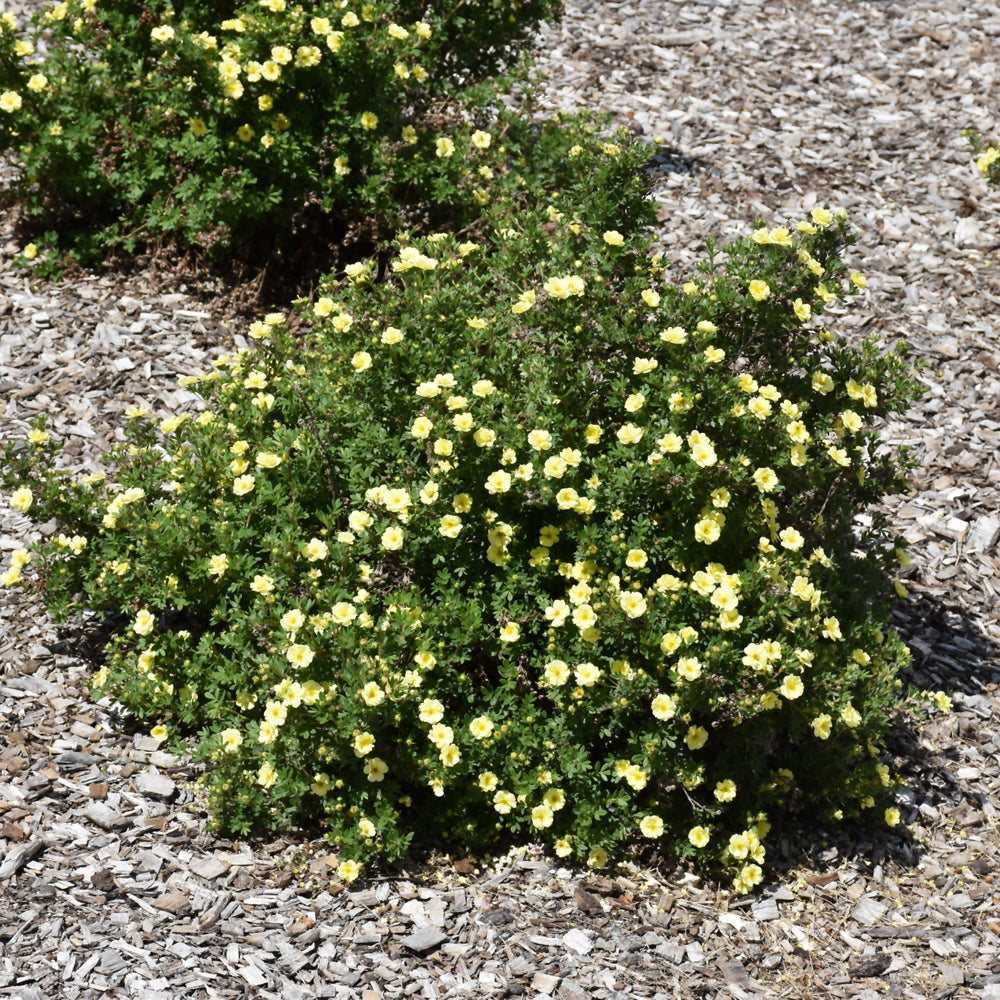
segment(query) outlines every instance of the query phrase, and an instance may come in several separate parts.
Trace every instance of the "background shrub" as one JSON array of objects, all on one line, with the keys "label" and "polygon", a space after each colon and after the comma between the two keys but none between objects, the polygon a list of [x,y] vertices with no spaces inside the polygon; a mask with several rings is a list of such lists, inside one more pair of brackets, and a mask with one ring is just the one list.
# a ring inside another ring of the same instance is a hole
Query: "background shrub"
[{"label": "background shrub", "polygon": [[540,21],[558,15],[559,0],[527,0],[513,5],[490,0],[431,6],[414,0],[373,0],[363,5],[334,0],[304,6],[277,0],[222,4],[157,0],[103,4],[91,0],[71,0],[37,10],[26,26],[7,13],[0,22],[0,144],[25,171],[19,191],[28,213],[90,254],[119,246],[129,252],[162,241],[197,247],[220,259],[234,249],[244,256],[259,257],[307,226],[355,225],[382,233],[425,216],[459,226],[478,214],[485,187],[482,177],[461,171],[453,157],[452,132],[463,125],[494,125],[498,75],[517,67],[521,44]]},{"label": "background shrub", "polygon": [[643,841],[705,869],[726,870],[743,892],[760,881],[770,819],[791,812],[898,822],[886,799],[892,780],[879,755],[906,650],[885,626],[896,548],[879,516],[858,527],[855,515],[902,484],[904,464],[880,444],[877,419],[905,407],[918,388],[904,360],[869,341],[855,349],[816,324],[826,304],[865,285],[840,259],[852,237],[843,218],[819,208],[792,230],[758,225],[750,236],[709,256],[685,285],[671,285],[625,201],[621,229],[610,224],[611,194],[636,176],[633,147],[584,135],[564,156],[564,190],[547,196],[525,183],[519,202],[488,205],[475,241],[445,234],[401,243],[382,282],[361,265],[303,306],[316,328],[299,340],[278,313],[250,328],[257,346],[223,358],[195,384],[207,408],[160,418],[134,411],[125,443],[108,457],[106,479],[54,472],[58,448],[40,424],[24,447],[7,449],[5,480],[17,507],[59,522],[61,533],[12,561],[5,582],[33,573],[57,611],[122,610],[129,621],[93,682],[167,738],[195,731],[217,824],[235,833],[319,822],[341,851],[341,877],[353,879],[370,856],[399,857],[415,834],[444,836],[473,851],[505,838],[545,839],[557,853],[600,867],[624,843]]},{"label": "background shrub", "polygon": [[970,144],[975,161],[976,167],[983,179],[992,184],[1000,183],[1000,148],[994,143],[990,143],[983,135],[972,130],[965,130],[962,134]]}]

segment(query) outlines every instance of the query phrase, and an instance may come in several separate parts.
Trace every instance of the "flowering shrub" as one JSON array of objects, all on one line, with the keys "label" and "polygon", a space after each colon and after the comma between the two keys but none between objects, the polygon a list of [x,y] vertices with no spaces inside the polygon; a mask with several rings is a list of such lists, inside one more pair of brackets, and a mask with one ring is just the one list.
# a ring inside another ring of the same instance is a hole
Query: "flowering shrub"
[{"label": "flowering shrub", "polygon": [[975,158],[975,165],[980,175],[988,182],[994,184],[1000,183],[1000,148],[995,144],[989,144],[982,135],[971,130],[964,130],[963,135],[972,147],[972,153]]},{"label": "flowering shrub", "polygon": [[[34,573],[57,610],[119,610],[128,617],[93,685],[172,738],[195,730],[216,822],[235,833],[319,821],[342,854],[341,877],[353,879],[368,856],[399,857],[415,832],[441,835],[474,850],[506,837],[545,839],[556,853],[599,867],[626,843],[637,841],[731,877],[740,892],[760,882],[770,820],[790,811],[898,822],[887,800],[893,780],[878,756],[907,652],[885,623],[897,548],[879,515],[855,525],[855,514],[903,485],[904,462],[881,445],[876,425],[918,391],[905,360],[870,341],[853,348],[817,323],[826,305],[865,286],[840,260],[852,237],[844,219],[818,207],[793,229],[763,227],[722,251],[714,247],[690,282],[673,286],[638,228],[595,226],[574,192],[513,216],[487,208],[488,228],[476,242],[445,235],[401,244],[382,283],[361,265],[341,285],[330,279],[304,309],[315,329],[302,340],[290,335],[283,314],[270,314],[250,328],[255,347],[218,359],[211,373],[186,380],[206,401],[203,411],[156,417],[137,408],[104,478],[52,472],[58,451],[43,423],[5,459],[12,504],[60,525],[60,533],[13,557],[4,579],[10,585]],[[618,161],[623,151],[604,143],[597,164]],[[582,175],[598,174],[581,147]]]},{"label": "flowering shrub", "polygon": [[416,0],[373,0],[364,4],[337,0],[301,5],[276,0],[220,5],[190,0],[104,3],[93,0],[69,0],[37,10],[24,26],[9,12],[0,17],[0,150],[8,150],[25,171],[22,193],[29,213],[77,234],[79,248],[121,245],[128,251],[163,238],[222,254],[289,235],[308,212],[354,224],[371,216],[396,227],[417,204],[460,220],[477,213],[490,185],[469,164],[451,131],[475,118],[492,119],[497,84],[476,86],[515,64],[520,44],[539,22],[559,13],[559,0],[526,0],[513,6],[482,1],[430,7]]}]

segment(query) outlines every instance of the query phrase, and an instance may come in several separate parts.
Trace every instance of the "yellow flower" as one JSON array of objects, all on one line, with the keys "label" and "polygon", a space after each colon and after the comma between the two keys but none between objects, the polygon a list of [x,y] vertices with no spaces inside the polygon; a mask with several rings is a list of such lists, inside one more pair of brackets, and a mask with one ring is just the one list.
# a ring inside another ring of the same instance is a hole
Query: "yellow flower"
[{"label": "yellow flower", "polygon": [[677,667],[677,672],[680,677],[688,681],[693,681],[700,677],[702,670],[702,666],[696,657],[682,657],[678,660]]},{"label": "yellow flower", "polygon": [[471,721],[469,725],[469,730],[475,739],[480,740],[488,738],[494,730],[494,723],[488,716],[479,716]]},{"label": "yellow flower", "polygon": [[793,310],[797,318],[803,322],[807,321],[811,315],[811,307],[808,303],[804,303],[801,298],[796,298],[793,303]]},{"label": "yellow flower", "polygon": [[248,494],[254,489],[255,483],[255,477],[251,475],[244,475],[236,478],[233,483],[232,491],[237,496],[242,496]]},{"label": "yellow flower", "polygon": [[302,554],[308,561],[313,562],[325,559],[329,553],[329,548],[326,542],[321,539],[313,537],[303,548]]},{"label": "yellow flower", "polygon": [[706,440],[697,440],[691,448],[691,459],[700,467],[705,468],[714,465],[717,461],[717,455],[711,442]]},{"label": "yellow flower", "polygon": [[436,140],[435,147],[435,153],[438,158],[450,158],[455,153],[455,145],[453,140],[448,137],[441,137]]},{"label": "yellow flower", "polygon": [[718,801],[723,802],[731,801],[735,798],[737,791],[737,785],[730,779],[724,779],[716,784],[714,791],[714,796]]},{"label": "yellow flower", "polygon": [[48,84],[48,78],[43,74],[33,74],[29,79],[27,83],[28,88],[34,92],[39,93],[45,90]]},{"label": "yellow flower", "polygon": [[432,421],[426,417],[420,416],[413,423],[410,430],[411,435],[419,440],[425,440],[429,435],[434,426]]},{"label": "yellow flower", "polygon": [[477,130],[472,133],[470,140],[472,145],[476,148],[484,150],[490,147],[492,139],[490,133],[481,130]]},{"label": "yellow flower", "polygon": [[348,625],[357,618],[357,610],[354,605],[349,602],[343,601],[339,601],[332,606],[330,614],[334,623],[343,626]]},{"label": "yellow flower", "polygon": [[529,445],[536,450],[540,451],[550,449],[553,443],[551,435],[548,430],[540,429],[534,429],[528,433],[527,438]]},{"label": "yellow flower", "polygon": [[615,230],[608,230],[603,233],[603,241],[610,246],[622,246],[624,243],[624,238],[622,234]]},{"label": "yellow flower", "polygon": [[645,404],[646,400],[645,396],[640,393],[629,394],[625,401],[624,405],[625,411],[632,413],[637,412],[642,409]]},{"label": "yellow flower", "polygon": [[804,690],[804,685],[800,676],[796,675],[788,675],[783,680],[779,690],[780,694],[787,700],[794,700],[800,697]]},{"label": "yellow flower", "polygon": [[444,706],[438,699],[426,699],[420,703],[418,708],[420,721],[430,724],[438,723],[443,717],[444,713]]},{"label": "yellow flower", "polygon": [[586,860],[586,864],[590,867],[597,869],[603,868],[607,864],[609,856],[607,851],[603,848],[598,847],[590,851]]},{"label": "yellow flower", "polygon": [[519,295],[518,299],[511,307],[511,311],[516,314],[522,314],[526,312],[533,306],[535,299],[535,295],[534,291],[529,289]]},{"label": "yellow flower", "polygon": [[392,525],[386,528],[381,537],[381,544],[382,548],[388,551],[393,551],[401,549],[405,538],[403,532],[397,525]]},{"label": "yellow flower", "polygon": [[266,704],[264,717],[266,722],[276,726],[282,725],[287,720],[287,707],[282,703],[270,701]]},{"label": "yellow flower", "polygon": [[243,142],[249,142],[254,137],[255,133],[252,127],[247,124],[242,124],[237,130],[237,137]]},{"label": "yellow flower", "polygon": [[299,669],[308,666],[312,661],[314,657],[314,652],[309,646],[297,643],[289,646],[286,652],[286,658],[293,668]]},{"label": "yellow flower", "polygon": [[385,692],[375,681],[370,681],[363,686],[359,693],[361,698],[368,706],[373,707],[378,705],[385,699]]},{"label": "yellow flower", "polygon": [[734,880],[733,887],[736,892],[744,894],[748,893],[758,884],[763,880],[763,872],[759,865],[755,864],[749,864],[743,867],[738,875]]},{"label": "yellow flower", "polygon": [[749,281],[748,290],[752,298],[756,301],[762,301],[770,295],[770,288],[767,283],[758,279]]},{"label": "yellow flower", "polygon": [[645,815],[639,824],[640,832],[646,837],[653,839],[659,838],[664,833],[664,824],[660,817],[652,815]]},{"label": "yellow flower", "polygon": [[286,633],[293,634],[299,630],[305,625],[306,616],[300,609],[296,608],[287,612],[281,617],[280,622],[281,627]]},{"label": "yellow flower", "polygon": [[697,725],[693,725],[689,727],[685,736],[685,741],[688,747],[693,750],[701,749],[707,741],[708,737],[708,732],[702,727]]},{"label": "yellow flower", "polygon": [[[558,788],[548,788],[543,797],[543,801],[548,807],[554,811],[558,811],[565,806],[566,798],[565,792]],[[544,778],[551,781],[551,776],[548,771],[539,778],[540,783]]]},{"label": "yellow flower", "polygon": [[485,487],[488,492],[494,495],[507,492],[511,489],[512,478],[510,474],[503,470],[498,470],[491,474],[487,479],[485,483]]},{"label": "yellow flower", "polygon": [[891,827],[894,827],[899,824],[901,817],[899,809],[895,807],[890,807],[885,810],[884,817],[886,824]]},{"label": "yellow flower", "polygon": [[258,769],[257,781],[259,785],[266,789],[272,787],[276,782],[278,777],[277,772],[270,763],[266,762]]},{"label": "yellow flower", "polygon": [[153,629],[156,623],[156,618],[147,610],[143,609],[138,614],[131,628],[136,634],[144,636],[149,634]]},{"label": "yellow flower", "polygon": [[638,791],[643,789],[647,783],[648,777],[648,773],[636,764],[628,764],[624,771],[624,777],[627,783],[634,789]]},{"label": "yellow flower", "polygon": [[507,643],[515,643],[520,637],[520,626],[516,623],[511,622],[501,627],[499,634],[500,641]]},{"label": "yellow flower", "polygon": [[840,714],[841,719],[848,728],[856,728],[862,721],[862,717],[855,707],[849,702],[842,710]]},{"label": "yellow flower", "polygon": [[619,595],[619,603],[621,608],[629,618],[637,618],[642,616],[647,609],[647,603],[642,595],[633,591],[629,591]]},{"label": "yellow flower", "polygon": [[840,628],[839,620],[835,617],[824,618],[822,634],[825,638],[836,640],[842,639],[842,634]]},{"label": "yellow flower", "polygon": [[582,295],[585,290],[585,282],[576,275],[564,277],[554,277],[547,280],[543,283],[543,288],[552,298],[566,298],[576,295]]},{"label": "yellow flower", "polygon": [[703,826],[694,826],[689,832],[688,837],[690,843],[697,848],[703,848],[709,843],[710,839],[709,831]]},{"label": "yellow flower", "polygon": [[830,716],[824,713],[815,717],[811,723],[814,733],[819,739],[824,740],[828,739],[831,733],[832,727],[832,720]]},{"label": "yellow flower", "polygon": [[755,483],[761,492],[772,492],[780,487],[780,483],[773,469],[767,467],[763,467],[756,470],[753,477]]},{"label": "yellow flower", "polygon": [[322,58],[321,50],[314,45],[298,46],[295,56],[295,64],[297,67],[308,68],[319,64]]},{"label": "yellow flower", "polygon": [[363,869],[362,864],[355,860],[345,860],[338,865],[337,872],[337,876],[345,883],[351,883],[357,879]]},{"label": "yellow flower", "polygon": [[381,782],[388,771],[388,766],[385,761],[378,757],[371,757],[364,766],[363,770],[368,782],[377,783]]},{"label": "yellow flower", "polygon": [[666,694],[660,693],[653,699],[651,707],[654,717],[662,721],[666,721],[673,718],[676,712],[676,700],[671,696]]},{"label": "yellow flower", "polygon": [[373,523],[373,519],[370,513],[355,510],[350,513],[348,517],[348,524],[352,531],[357,532],[363,532]]},{"label": "yellow flower", "polygon": [[371,753],[375,746],[375,738],[370,732],[362,732],[355,735],[352,746],[355,756],[359,758],[363,757]]},{"label": "yellow flower", "polygon": [[554,817],[553,810],[547,805],[541,804],[534,807],[531,812],[531,817],[532,825],[538,829],[545,829],[552,825]]},{"label": "yellow flower", "polygon": [[696,541],[706,544],[711,544],[718,540],[721,535],[721,529],[717,520],[713,518],[703,518],[696,522],[694,532]]},{"label": "yellow flower", "polygon": [[635,445],[643,438],[644,430],[631,423],[627,423],[616,430],[616,436],[621,443],[628,445]]},{"label": "yellow flower", "polygon": [[793,551],[797,551],[802,548],[805,540],[803,536],[793,527],[789,527],[779,532],[779,537],[782,547]]},{"label": "yellow flower", "polygon": [[165,43],[169,41],[175,37],[175,31],[170,25],[161,25],[152,29],[150,33],[152,40]]},{"label": "yellow flower", "polygon": [[577,665],[574,674],[577,684],[582,687],[591,687],[600,679],[602,671],[595,664],[586,662]]},{"label": "yellow flower", "polygon": [[494,809],[502,815],[509,814],[516,804],[516,797],[511,793],[505,790],[501,790],[496,792],[493,798]]},{"label": "yellow flower", "polygon": [[26,513],[32,505],[33,499],[33,495],[32,490],[28,487],[21,487],[13,492],[9,501],[11,506],[16,510],[22,513]]},{"label": "yellow flower", "polygon": [[448,538],[457,538],[462,529],[462,519],[455,515],[445,515],[440,519],[438,531],[441,535]]},{"label": "yellow flower", "polygon": [[561,660],[554,660],[545,665],[544,672],[545,680],[549,685],[556,686],[560,686],[566,683],[570,676],[570,672],[567,664]]},{"label": "yellow flower", "polygon": [[495,790],[498,783],[498,779],[496,774],[490,771],[484,771],[478,777],[478,786],[485,792],[490,792]]},{"label": "yellow flower", "polygon": [[542,471],[546,478],[561,478],[565,473],[567,468],[567,464],[561,456],[551,456],[545,461]]}]

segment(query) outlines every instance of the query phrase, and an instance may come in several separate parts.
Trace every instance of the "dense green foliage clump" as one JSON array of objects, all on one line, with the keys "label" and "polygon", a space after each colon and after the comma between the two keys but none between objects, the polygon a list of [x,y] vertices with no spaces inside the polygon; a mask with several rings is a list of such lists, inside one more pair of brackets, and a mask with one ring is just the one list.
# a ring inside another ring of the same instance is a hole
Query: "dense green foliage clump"
[{"label": "dense green foliage clump", "polygon": [[58,451],[44,428],[5,458],[14,501],[63,527],[34,553],[37,576],[57,610],[126,610],[129,620],[94,683],[164,734],[197,733],[217,822],[235,832],[319,822],[342,851],[342,876],[355,877],[365,857],[401,855],[414,833],[443,835],[474,851],[507,837],[545,838],[557,853],[600,865],[625,843],[643,838],[706,869],[728,870],[741,891],[760,881],[769,819],[788,810],[898,820],[887,798],[893,781],[879,755],[907,651],[885,627],[896,548],[878,516],[858,534],[854,515],[902,485],[900,464],[880,446],[876,420],[905,407],[917,388],[900,356],[848,345],[816,323],[826,304],[865,285],[840,259],[852,237],[844,221],[819,208],[792,230],[764,227],[708,259],[687,284],[672,285],[638,225],[613,230],[587,213],[636,175],[636,147],[585,136],[567,153],[563,188],[487,209],[476,241],[445,235],[401,243],[382,282],[361,264],[305,307],[315,326],[305,338],[291,336],[282,313],[251,326],[257,346],[219,359],[212,373],[190,380],[206,403],[200,413],[133,414],[126,442],[107,457],[108,476],[80,478],[52,471]]},{"label": "dense green foliage clump", "polygon": [[972,130],[967,130],[962,133],[970,144],[976,167],[981,177],[991,184],[1000,184],[1000,147],[995,143],[990,143],[983,135]]},{"label": "dense green foliage clump", "polygon": [[390,232],[406,220],[427,215],[459,227],[475,216],[492,194],[488,177],[469,171],[453,129],[459,124],[493,123],[497,93],[519,65],[523,42],[541,21],[559,14],[559,0],[477,0],[437,6],[411,0],[331,1],[305,5],[279,0],[219,4],[190,0],[150,0],[103,3],[92,0],[68,0],[40,9],[23,25],[9,12],[0,19],[0,146],[25,173],[18,193],[41,226],[90,255],[120,247],[129,252],[163,241],[204,250],[217,258],[287,241],[302,226],[354,225]]},{"label": "dense green foliage clump", "polygon": [[878,421],[905,408],[920,388],[901,352],[848,343],[819,323],[827,305],[866,287],[842,259],[854,238],[843,215],[818,206],[790,228],[760,224],[675,284],[651,245],[646,146],[586,114],[539,124],[498,108],[477,83],[513,65],[518,44],[557,2],[465,2],[439,8],[416,2],[207,4],[68,0],[38,14],[26,36],[11,16],[0,18],[0,137],[27,171],[22,193],[30,213],[75,222],[100,248],[145,246],[160,237],[222,255],[269,234],[291,234],[310,211],[398,237],[324,281],[314,297],[250,325],[251,347],[217,359],[210,373],[183,380],[201,399],[190,411],[154,414],[133,407],[123,442],[104,456],[104,473],[84,476],[67,467],[45,420],[3,451],[0,478],[14,507],[54,527],[33,548],[14,551],[0,584],[36,586],[61,618],[87,611],[123,616],[93,686],[209,766],[202,782],[218,826],[234,833],[320,826],[340,851],[340,877],[355,879],[367,859],[400,857],[415,836],[444,837],[470,851],[529,836],[596,868],[636,841],[730,878],[739,892],[760,883],[771,821],[792,813],[897,824],[883,747],[907,650],[886,625],[899,549],[882,516],[856,517],[905,485],[906,459],[884,447]]}]

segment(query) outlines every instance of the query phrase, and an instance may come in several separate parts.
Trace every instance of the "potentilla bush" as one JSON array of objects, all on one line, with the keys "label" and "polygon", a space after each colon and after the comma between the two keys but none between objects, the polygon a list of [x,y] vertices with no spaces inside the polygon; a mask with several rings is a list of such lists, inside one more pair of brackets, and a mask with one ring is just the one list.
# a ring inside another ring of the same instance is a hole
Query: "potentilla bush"
[{"label": "potentilla bush", "polygon": [[991,184],[1000,183],[1000,148],[994,143],[990,143],[983,135],[972,130],[964,130],[963,135],[970,144],[976,167],[981,177]]},{"label": "potentilla bush", "polygon": [[324,220],[394,229],[414,206],[434,210],[460,225],[490,197],[488,180],[469,168],[453,130],[495,120],[496,90],[504,88],[527,34],[559,13],[559,0],[528,0],[512,5],[486,1],[430,6],[416,0],[328,1],[303,5],[277,0],[224,4],[159,0],[102,4],[92,0],[71,0],[37,9],[25,25],[8,12],[0,18],[0,145],[25,172],[20,191],[29,213],[76,235],[78,247],[135,249],[165,239],[220,255],[288,235],[311,213]]},{"label": "potentilla bush", "polygon": [[557,855],[598,867],[635,842],[730,877],[741,892],[761,881],[769,823],[791,813],[896,824],[890,771],[879,757],[907,652],[885,623],[898,547],[881,519],[855,516],[902,483],[904,463],[879,441],[878,420],[905,407],[918,388],[902,355],[848,344],[818,323],[826,305],[865,287],[840,256],[854,238],[843,218],[819,207],[793,228],[758,226],[746,237],[710,255],[686,284],[670,284],[645,235],[592,225],[561,198],[541,210],[500,216],[478,242],[448,235],[401,243],[383,282],[361,267],[344,284],[329,280],[304,310],[316,326],[301,340],[278,313],[253,326],[254,346],[218,359],[211,372],[191,379],[206,407],[161,418],[134,409],[125,443],[108,457],[106,477],[31,471],[54,464],[57,450],[43,425],[6,458],[13,505],[59,523],[59,533],[14,558],[5,580],[38,579],[56,608],[122,610],[128,619],[93,684],[168,737],[195,730],[216,823],[234,833],[319,822],[340,852],[342,878],[355,878],[369,857],[399,857],[415,834],[442,836],[473,851],[510,838],[547,841]]}]

